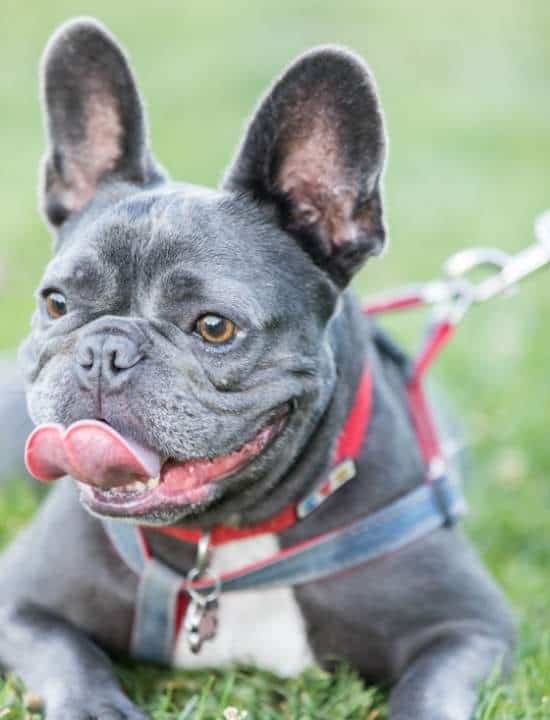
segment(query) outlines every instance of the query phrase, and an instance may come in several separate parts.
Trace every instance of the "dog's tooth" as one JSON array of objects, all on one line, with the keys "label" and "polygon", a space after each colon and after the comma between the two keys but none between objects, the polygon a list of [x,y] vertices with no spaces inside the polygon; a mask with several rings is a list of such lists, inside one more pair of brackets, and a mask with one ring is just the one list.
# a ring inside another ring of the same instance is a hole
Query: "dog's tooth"
[{"label": "dog's tooth", "polygon": [[160,482],[160,477],[158,476],[147,481],[141,481],[137,480],[109,491],[114,494],[119,493],[142,493],[149,489],[154,489]]},{"label": "dog's tooth", "polygon": [[124,492],[143,492],[146,488],[146,484],[137,480],[133,482],[123,486],[122,488]]}]

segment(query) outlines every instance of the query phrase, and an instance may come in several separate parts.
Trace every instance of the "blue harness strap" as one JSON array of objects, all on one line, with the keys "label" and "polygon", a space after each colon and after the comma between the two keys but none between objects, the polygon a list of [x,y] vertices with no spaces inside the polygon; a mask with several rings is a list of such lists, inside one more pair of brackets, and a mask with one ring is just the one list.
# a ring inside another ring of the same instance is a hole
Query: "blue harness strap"
[{"label": "blue harness strap", "polygon": [[181,591],[182,579],[177,573],[155,559],[151,558],[146,563],[139,583],[132,636],[132,655],[139,659],[168,664],[172,658],[179,596]]},{"label": "blue harness strap", "polygon": [[[466,510],[465,500],[458,486],[451,484],[446,476],[442,476],[432,483],[420,486],[379,511],[326,535],[305,543],[297,548],[283,551],[274,558],[264,563],[258,563],[256,569],[239,572],[221,578],[221,590],[225,592],[258,589],[280,586],[293,586],[314,582],[358,567],[402,548],[464,514]],[[203,584],[200,589],[212,587]]]},{"label": "blue harness strap", "polygon": [[182,580],[181,576],[154,558],[148,557],[141,534],[136,526],[119,520],[103,519],[103,526],[116,552],[139,579],[131,641],[131,655],[139,659],[168,664],[172,656],[174,640],[175,620],[177,614],[179,597],[182,591]]},{"label": "blue harness strap", "polygon": [[141,535],[133,524],[116,519],[104,518],[102,521],[103,526],[113,546],[117,553],[124,561],[128,568],[139,577],[143,574],[147,558],[144,549]]},{"label": "blue harness strap", "polygon": [[[284,550],[265,560],[225,574],[219,578],[222,592],[236,592],[245,590],[300,585],[321,580],[358,567],[402,548],[435,530],[451,523],[466,511],[466,504],[458,482],[445,474],[431,482],[421,485],[382,509],[339,529]],[[188,581],[156,560],[147,556],[138,527],[118,521],[106,520],[104,526],[115,548],[129,567],[137,573],[140,579],[133,635],[132,650],[135,657],[164,663],[170,662],[175,641],[179,597],[187,595]],[[193,582],[192,587],[206,591],[213,587],[211,580]]]}]

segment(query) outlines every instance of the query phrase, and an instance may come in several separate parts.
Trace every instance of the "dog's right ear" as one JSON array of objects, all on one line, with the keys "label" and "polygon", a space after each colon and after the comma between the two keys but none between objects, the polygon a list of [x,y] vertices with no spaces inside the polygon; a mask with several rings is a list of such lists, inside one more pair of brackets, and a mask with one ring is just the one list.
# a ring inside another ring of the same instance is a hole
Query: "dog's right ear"
[{"label": "dog's right ear", "polygon": [[45,162],[43,199],[46,216],[54,226],[58,226],[88,203],[102,183],[112,178],[142,185],[158,174],[147,147],[147,134],[143,109],[134,79],[126,58],[118,43],[102,25],[93,19],[81,18],[67,23],[60,27],[48,43],[43,58],[43,93],[49,148]]}]

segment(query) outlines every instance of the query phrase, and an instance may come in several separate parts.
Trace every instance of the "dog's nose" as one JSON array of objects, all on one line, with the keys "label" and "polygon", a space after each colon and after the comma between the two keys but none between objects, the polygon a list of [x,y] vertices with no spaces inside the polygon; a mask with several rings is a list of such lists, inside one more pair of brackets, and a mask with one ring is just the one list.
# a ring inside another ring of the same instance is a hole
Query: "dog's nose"
[{"label": "dog's nose", "polygon": [[80,382],[85,388],[90,389],[94,383],[101,382],[102,390],[109,391],[120,389],[131,377],[135,369],[144,357],[143,349],[138,342],[125,333],[106,333],[87,334],[80,338],[76,347],[75,360],[76,373]]}]

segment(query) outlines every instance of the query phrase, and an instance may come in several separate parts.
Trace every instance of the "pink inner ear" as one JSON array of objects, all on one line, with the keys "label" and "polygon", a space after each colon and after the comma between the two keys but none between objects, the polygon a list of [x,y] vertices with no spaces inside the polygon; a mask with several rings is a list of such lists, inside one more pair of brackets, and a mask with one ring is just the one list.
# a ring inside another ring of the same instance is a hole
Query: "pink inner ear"
[{"label": "pink inner ear", "polygon": [[349,177],[350,171],[342,164],[340,144],[337,135],[328,118],[315,113],[312,108],[313,126],[310,133],[297,133],[286,149],[285,157],[278,171],[276,185],[292,198],[292,221],[298,227],[315,227],[322,245],[323,252],[329,257],[335,248],[357,241],[359,229],[353,220],[352,214],[356,198],[356,191]]},{"label": "pink inner ear", "polygon": [[65,153],[64,164],[67,176],[66,181],[57,178],[53,187],[62,205],[72,212],[76,212],[86,205],[96,192],[101,177],[107,172],[114,169],[121,155],[121,148],[123,128],[121,123],[118,102],[108,88],[102,87],[96,82],[97,87],[85,101],[85,131],[83,141],[78,144],[67,144],[64,149]]}]

